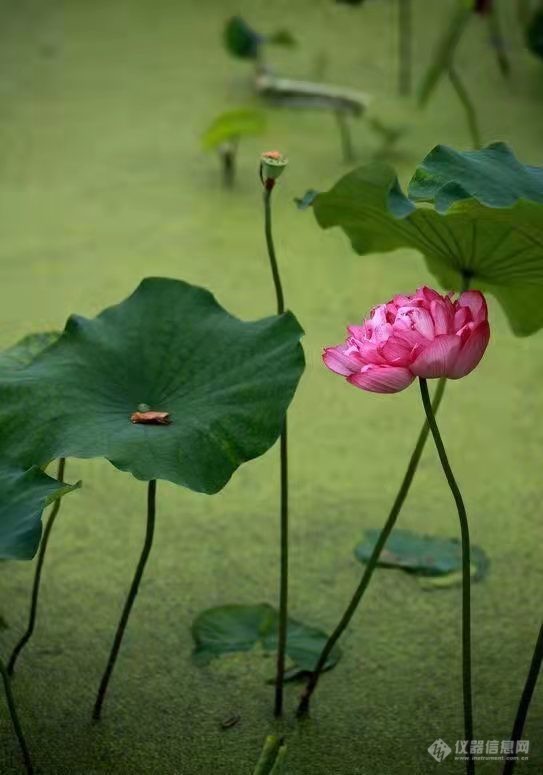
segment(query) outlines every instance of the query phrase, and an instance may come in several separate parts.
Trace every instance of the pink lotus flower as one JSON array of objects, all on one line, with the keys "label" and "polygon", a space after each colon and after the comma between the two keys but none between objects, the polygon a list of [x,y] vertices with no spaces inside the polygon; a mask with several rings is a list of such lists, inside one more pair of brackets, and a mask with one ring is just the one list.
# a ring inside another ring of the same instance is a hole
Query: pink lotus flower
[{"label": "pink lotus flower", "polygon": [[343,345],[325,348],[323,355],[324,364],[331,370],[346,377],[348,382],[364,390],[381,393],[395,393],[408,387],[416,377],[457,379],[465,376],[475,368],[484,354],[490,335],[485,297],[478,291],[463,292],[455,302],[451,294],[443,295],[427,287],[422,287],[410,296],[398,295],[388,302],[372,309],[369,317],[362,325],[348,326],[349,336]]}]

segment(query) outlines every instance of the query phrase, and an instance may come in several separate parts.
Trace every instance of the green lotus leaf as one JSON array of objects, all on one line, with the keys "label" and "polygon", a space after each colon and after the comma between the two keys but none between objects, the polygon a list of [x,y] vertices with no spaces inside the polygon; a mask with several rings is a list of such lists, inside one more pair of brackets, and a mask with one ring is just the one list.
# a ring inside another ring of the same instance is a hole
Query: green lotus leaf
[{"label": "green lotus leaf", "polygon": [[[436,583],[432,586],[450,586],[461,582],[462,556],[461,544],[459,540],[417,533],[409,530],[396,528],[392,531],[378,560],[378,566],[386,568],[397,568]],[[362,542],[355,547],[355,556],[361,563],[367,563],[371,556],[381,531],[377,529],[368,529]],[[482,580],[488,572],[489,560],[483,549],[474,545],[471,549],[472,576],[475,581]]]},{"label": "green lotus leaf", "polygon": [[61,332],[45,332],[41,333],[34,333],[26,336],[10,348],[0,352],[0,375],[9,370],[21,368],[28,365],[33,359],[47,347],[56,341],[60,336]]},{"label": "green lotus leaf", "polygon": [[202,136],[202,145],[205,150],[215,149],[224,143],[246,136],[260,135],[265,131],[266,125],[266,118],[264,112],[260,110],[248,109],[238,109],[223,113],[216,118]]},{"label": "green lotus leaf", "polygon": [[[49,503],[78,488],[81,483],[69,485],[48,477],[39,467],[33,467],[26,471],[18,469],[9,466],[0,469],[0,559],[31,559],[37,550],[41,535],[41,518],[43,510]],[[46,332],[27,335],[12,347],[0,353],[0,376],[22,369],[32,362],[37,356],[60,337],[60,332]]]},{"label": "green lotus leaf", "polygon": [[0,559],[30,560],[38,549],[42,531],[41,517],[43,510],[52,502],[79,487],[80,483],[69,485],[51,478],[36,466],[24,471],[3,466],[0,470]]},{"label": "green lotus leaf", "polygon": [[242,17],[234,16],[227,20],[224,29],[224,41],[226,48],[231,55],[238,58],[256,60],[258,57],[259,49],[264,41],[264,36],[259,33],[250,26]]},{"label": "green lotus leaf", "polygon": [[[278,611],[266,603],[255,605],[228,605],[208,609],[199,614],[193,623],[192,632],[195,645],[193,657],[198,665],[207,665],[213,658],[232,653],[249,651],[259,645],[267,652],[277,652]],[[319,629],[305,625],[289,618],[287,630],[287,654],[296,666],[295,671],[289,671],[291,678],[300,673],[313,670],[328,638],[326,634]],[[341,650],[335,646],[327,661],[324,669],[331,669],[341,657]]]},{"label": "green lotus leaf", "polygon": [[[305,365],[300,340],[303,331],[291,313],[254,322],[244,322],[228,314],[208,291],[176,280],[154,278],[144,280],[130,297],[91,320],[72,315],[59,339],[24,368],[0,376],[0,459],[14,460],[21,469],[62,457],[104,457],[141,480],[164,479],[209,494],[221,489],[241,463],[261,455],[278,439],[287,409]],[[169,413],[170,425],[139,424],[130,419],[144,404],[152,411]]]},{"label": "green lotus leaf", "polygon": [[492,293],[503,307],[516,335],[528,335],[543,327],[543,169],[522,165],[504,143],[495,143],[480,151],[459,152],[445,146],[438,146],[426,157],[413,176],[407,197],[401,189],[395,171],[388,164],[374,163],[360,167],[341,178],[329,191],[310,198],[317,221],[323,229],[339,226],[348,236],[355,251],[361,255],[410,247],[423,254],[430,270],[445,288],[459,290],[468,279],[471,287]]}]

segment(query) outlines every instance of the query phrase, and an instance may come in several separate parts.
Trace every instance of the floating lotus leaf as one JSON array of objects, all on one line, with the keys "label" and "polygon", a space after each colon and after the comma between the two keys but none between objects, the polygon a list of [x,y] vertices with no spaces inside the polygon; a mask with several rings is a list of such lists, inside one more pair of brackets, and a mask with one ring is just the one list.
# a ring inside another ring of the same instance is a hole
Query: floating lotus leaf
[{"label": "floating lotus leaf", "polygon": [[459,152],[445,146],[437,146],[418,167],[409,186],[409,197],[402,192],[395,171],[387,164],[375,163],[360,167],[340,179],[328,192],[309,195],[300,201],[300,207],[312,205],[317,220],[322,229],[338,225],[347,234],[356,253],[363,254],[391,251],[400,248],[413,248],[424,255],[429,269],[446,289],[459,290],[467,278],[471,287],[491,292],[504,308],[514,332],[518,335],[529,335],[543,326],[543,169],[522,165],[504,143],[495,143],[480,151]]},{"label": "floating lotus leaf", "polygon": [[[199,614],[193,623],[192,630],[195,646],[193,657],[199,665],[207,665],[213,658],[231,653],[250,651],[258,645],[268,652],[276,653],[277,647],[278,625],[278,611],[266,603],[257,605],[228,605],[208,609]],[[307,626],[289,618],[287,632],[287,654],[295,664],[295,668],[289,672],[290,680],[301,672],[313,670],[328,638],[324,632],[316,628]],[[335,646],[326,664],[325,669],[332,668],[340,658],[341,650]]]},{"label": "floating lotus leaf", "polygon": [[[461,582],[462,552],[460,540],[438,537],[397,528],[393,530],[387,541],[378,561],[379,566],[387,568],[398,568],[415,575],[437,580],[435,586],[444,586]],[[360,562],[367,563],[371,556],[381,531],[376,529],[367,529],[364,541],[356,546],[355,555]],[[489,561],[484,551],[476,546],[471,546],[472,575],[475,581],[483,579],[488,571]]]},{"label": "floating lotus leaf", "polygon": [[[300,325],[290,313],[254,322],[244,322],[228,314],[208,291],[174,279],[146,279],[128,299],[91,320],[72,315],[61,337],[24,368],[0,375],[0,459],[13,461],[23,469],[62,457],[105,457],[118,468],[142,480],[165,479],[201,492],[212,493],[221,489],[240,464],[264,453],[279,436],[286,412],[304,367]],[[153,411],[169,414],[170,424],[134,424],[130,417],[144,406]]]}]

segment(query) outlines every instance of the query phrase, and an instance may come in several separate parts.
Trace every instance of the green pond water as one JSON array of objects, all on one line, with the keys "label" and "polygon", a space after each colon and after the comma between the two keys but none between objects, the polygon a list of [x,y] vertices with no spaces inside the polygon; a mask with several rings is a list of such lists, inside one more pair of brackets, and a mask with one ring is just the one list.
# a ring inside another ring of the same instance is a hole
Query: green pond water
[{"label": "green pond water", "polygon": [[[274,312],[274,296],[263,242],[258,153],[280,147],[292,160],[275,194],[276,240],[288,304],[304,325],[307,368],[291,410],[291,615],[329,631],[342,611],[362,571],[352,552],[365,530],[383,524],[424,416],[416,387],[392,397],[366,394],[345,384],[321,366],[321,347],[342,340],[346,323],[358,320],[373,304],[432,280],[420,255],[406,250],[383,256],[356,257],[340,231],[321,232],[310,212],[298,213],[292,199],[309,188],[326,189],[344,172],[333,115],[270,110],[266,137],[242,143],[236,192],[221,190],[217,160],[201,153],[199,135],[221,109],[253,103],[250,67],[227,57],[219,41],[224,18],[238,11],[264,31],[286,25],[301,42],[297,50],[270,52],[280,73],[341,83],[373,94],[372,114],[409,128],[395,162],[405,183],[416,164],[437,142],[469,148],[469,135],[450,86],[444,83],[425,114],[396,96],[395,3],[378,0],[356,10],[323,0],[221,0],[0,0],[0,345],[7,346],[28,332],[60,328],[71,311],[90,316],[127,296],[145,275],[172,276],[210,287],[226,309],[249,320]],[[45,775],[123,773],[250,775],[265,735],[271,730],[273,657],[257,652],[218,660],[203,670],[192,665],[191,621],[202,608],[229,603],[276,603],[278,579],[278,447],[238,471],[222,493],[212,498],[159,482],[156,541],[99,725],[90,722],[93,699],[143,539],[145,524],[145,486],[103,461],[68,461],[68,478],[84,480],[84,488],[64,501],[46,562],[38,629],[19,666],[14,688],[37,771]],[[491,557],[488,577],[473,587],[474,729],[477,739],[507,739],[542,614],[543,334],[515,339],[495,299],[490,299],[492,340],[480,368],[468,378],[448,385],[440,417],[443,436],[467,503],[473,538]],[[310,721],[298,727],[292,718],[300,686],[289,685],[286,694],[289,773],[393,775],[464,772],[452,756],[438,765],[425,750],[439,736],[451,745],[462,736],[459,587],[425,591],[415,577],[381,569],[343,642],[343,660],[321,682]],[[507,84],[498,73],[483,23],[476,18],[459,52],[458,65],[479,105],[484,141],[506,140],[524,162],[542,165],[543,65],[522,49],[512,4],[505,2],[514,74]],[[446,536],[458,536],[457,515],[434,449],[429,443],[400,521],[402,527]],[[0,633],[0,651],[5,657],[25,625],[33,563],[6,563],[1,570],[1,608],[10,628]],[[416,0],[415,72],[421,75],[448,2]],[[543,687],[539,687],[525,732],[533,751],[518,773],[543,772]],[[0,772],[20,772],[19,754],[2,704],[0,708]],[[360,161],[369,161],[378,144],[364,119],[353,126]],[[238,725],[223,731],[220,722],[238,713]],[[480,764],[480,773],[499,773],[499,763]]]}]

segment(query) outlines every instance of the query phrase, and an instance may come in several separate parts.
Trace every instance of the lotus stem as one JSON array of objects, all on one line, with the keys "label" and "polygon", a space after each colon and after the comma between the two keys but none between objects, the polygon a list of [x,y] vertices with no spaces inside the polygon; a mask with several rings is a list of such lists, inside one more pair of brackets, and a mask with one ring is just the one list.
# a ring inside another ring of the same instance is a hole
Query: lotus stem
[{"label": "lotus stem", "polygon": [[113,672],[130,614],[138,592],[139,587],[152,546],[154,533],[156,513],[156,491],[157,483],[155,479],[148,482],[147,509],[147,521],[144,545],[116,632],[106,668],[102,677],[92,715],[93,720],[100,720],[103,704],[111,676]]},{"label": "lotus stem", "polygon": [[[422,400],[428,424],[430,428],[443,470],[457,507],[461,531],[462,561],[462,659],[464,718],[464,734],[466,740],[473,741],[472,679],[471,674],[471,589],[470,543],[469,528],[466,511],[460,491],[451,469],[437,424],[429,395],[426,379],[419,378],[419,382]],[[467,775],[472,775],[475,771],[475,763],[470,749],[466,766]]]},{"label": "lotus stem", "polygon": [[221,145],[219,152],[222,164],[223,184],[226,189],[231,189],[234,187],[236,171],[236,163],[238,144],[238,138],[233,138],[229,141]]},{"label": "lotus stem", "polygon": [[335,113],[340,135],[343,162],[350,165],[355,159],[355,154],[352,139],[350,125],[345,111],[338,110]]},{"label": "lotus stem", "polygon": [[412,71],[412,5],[411,0],[398,0],[399,8],[399,70],[398,77],[399,91],[400,95],[406,96],[411,93]]},{"label": "lotus stem", "polygon": [[278,265],[273,238],[272,227],[271,200],[274,186],[264,188],[265,227],[265,235],[267,248],[274,285],[276,295],[277,313],[279,315],[284,314],[285,308],[284,295]]},{"label": "lotus stem", "polygon": [[[416,472],[430,430],[428,422],[425,422],[420,432],[406,471],[390,512],[367,563],[360,582],[352,598],[338,624],[328,640],[311,675],[302,695],[297,712],[298,717],[303,717],[309,713],[310,700],[317,686],[320,676],[335,645],[350,623],[352,618],[358,607],[370,582],[382,551],[395,525],[408,493]],[[446,385],[446,379],[440,379],[437,386],[433,401],[433,412],[437,413]]]},{"label": "lotus stem", "polygon": [[253,775],[269,775],[274,765],[281,742],[280,738],[270,734],[265,740],[260,756],[253,772]]},{"label": "lotus stem", "polygon": [[525,29],[528,25],[531,19],[532,13],[532,4],[531,0],[517,0],[517,12],[518,20],[522,28],[522,32],[525,33]]},{"label": "lotus stem", "polygon": [[[335,645],[348,626],[361,601],[370,582],[382,551],[395,525],[409,491],[430,431],[429,424],[427,420],[422,427],[403,479],[388,517],[367,563],[360,582],[340,621],[328,640],[302,694],[296,715],[301,718],[309,714],[311,696],[315,690],[328,658]],[[432,402],[433,415],[437,414],[444,392],[446,384],[446,378],[441,378],[438,383]],[[460,283],[461,292],[468,291],[472,275],[466,270],[462,272]]]},{"label": "lotus stem", "polygon": [[[521,738],[531,702],[543,661],[543,623],[542,623],[536,643],[527,677],[518,708],[511,736],[511,740],[515,741],[515,750],[516,744]],[[513,759],[506,761],[503,771],[503,775],[510,775],[513,773],[516,761]]]},{"label": "lotus stem", "polygon": [[[289,512],[287,418],[285,417],[280,439],[280,570],[278,638],[274,709],[274,717],[280,717],[283,712],[283,690],[286,654],[288,617],[288,583],[289,561]],[[265,237],[276,296],[277,315],[283,314],[285,307],[283,290],[276,255],[272,230],[271,199],[275,181],[267,181],[269,185],[264,185]]]},{"label": "lotus stem", "polygon": [[23,759],[26,772],[28,775],[32,775],[34,771],[29,751],[20,721],[18,716],[15,702],[11,687],[11,680],[4,663],[0,659],[0,672],[2,676],[7,704],[12,723],[19,745]]},{"label": "lotus stem", "polygon": [[508,78],[511,74],[511,64],[507,52],[507,45],[501,22],[499,8],[496,2],[491,7],[488,17],[488,22],[490,30],[491,42],[495,50],[498,64],[501,73],[504,78]]},{"label": "lotus stem", "polygon": [[475,107],[456,69],[451,62],[449,65],[448,72],[450,81],[464,109],[474,149],[482,149],[482,141]]},{"label": "lotus stem", "polygon": [[[42,572],[47,548],[51,532],[60,509],[61,503],[61,497],[55,501],[46,523],[39,550],[38,558],[34,577],[31,595],[31,602],[27,627],[25,632],[14,648],[7,665],[7,671],[10,676],[13,675],[18,657],[31,638],[35,628]],[[64,481],[66,458],[60,458],[58,464],[57,479],[60,483]]]}]

